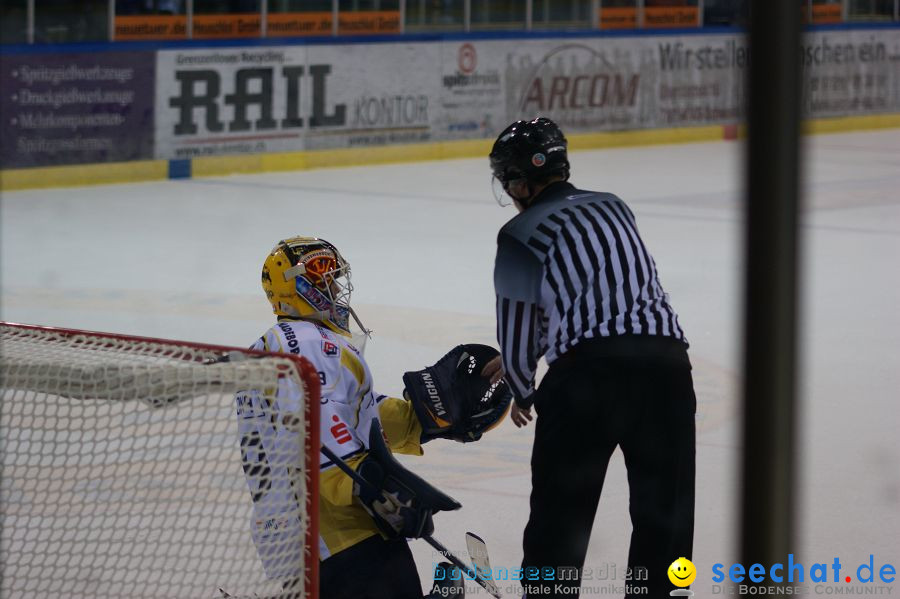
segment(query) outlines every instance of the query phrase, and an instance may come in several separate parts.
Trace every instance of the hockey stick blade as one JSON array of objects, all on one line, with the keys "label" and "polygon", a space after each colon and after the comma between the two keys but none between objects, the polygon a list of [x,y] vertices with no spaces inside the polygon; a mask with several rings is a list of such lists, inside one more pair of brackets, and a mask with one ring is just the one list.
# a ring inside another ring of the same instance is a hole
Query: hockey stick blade
[{"label": "hockey stick blade", "polygon": [[[475,567],[478,578],[485,581],[486,585],[482,585],[490,594],[496,598],[501,597],[499,589],[492,578],[492,571],[485,542],[478,536],[471,532],[467,532],[465,536],[469,555],[472,562]],[[491,579],[485,579],[484,575],[491,576]]]}]

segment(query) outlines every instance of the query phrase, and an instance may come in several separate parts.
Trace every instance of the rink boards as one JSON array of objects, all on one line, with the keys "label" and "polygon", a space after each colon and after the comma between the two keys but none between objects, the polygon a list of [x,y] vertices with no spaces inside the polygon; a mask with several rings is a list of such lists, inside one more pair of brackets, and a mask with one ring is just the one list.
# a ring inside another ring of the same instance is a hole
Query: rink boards
[{"label": "rink boards", "polygon": [[[478,156],[486,154],[493,139],[512,120],[541,114],[559,122],[577,149],[735,138],[743,113],[744,73],[751,57],[742,32],[713,29],[664,33],[568,33],[385,37],[374,39],[267,40],[202,46],[188,42],[133,45],[100,44],[62,53],[39,47],[4,48],[0,80],[9,93],[0,98],[2,113],[12,116],[0,123],[4,140],[0,186],[5,189],[161,179]],[[896,24],[819,27],[809,33],[799,56],[806,70],[802,100],[810,131],[900,127],[900,53]]]}]

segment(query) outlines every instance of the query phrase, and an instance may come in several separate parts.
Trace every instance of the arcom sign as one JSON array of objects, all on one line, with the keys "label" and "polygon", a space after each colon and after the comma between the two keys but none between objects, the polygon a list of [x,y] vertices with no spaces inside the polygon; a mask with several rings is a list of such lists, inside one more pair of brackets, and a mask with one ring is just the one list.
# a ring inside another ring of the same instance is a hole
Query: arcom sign
[{"label": "arcom sign", "polygon": [[549,116],[565,127],[577,129],[627,125],[635,122],[640,76],[625,66],[619,66],[610,61],[604,53],[582,44],[568,44],[555,48],[541,58],[535,67],[527,65],[509,74],[511,93],[516,94],[515,105],[516,112],[520,114],[540,114]]}]

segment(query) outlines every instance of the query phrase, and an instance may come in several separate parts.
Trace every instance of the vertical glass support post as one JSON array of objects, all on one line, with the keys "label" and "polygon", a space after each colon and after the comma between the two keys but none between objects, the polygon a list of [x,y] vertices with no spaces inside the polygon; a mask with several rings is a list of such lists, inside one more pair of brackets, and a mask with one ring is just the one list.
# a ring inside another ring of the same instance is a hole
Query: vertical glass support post
[{"label": "vertical glass support post", "polygon": [[260,0],[260,37],[265,38],[267,37],[267,27],[268,5],[269,0]]},{"label": "vertical glass support post", "polygon": [[332,0],[332,35],[337,37],[339,30],[339,0]]},{"label": "vertical glass support post", "polygon": [[187,30],[186,35],[187,39],[193,39],[193,27],[194,5],[194,0],[186,0],[186,28]]},{"label": "vertical glass support post", "polygon": [[471,32],[471,14],[472,16],[471,4],[472,0],[464,0],[464,32]]},{"label": "vertical glass support post", "polygon": [[28,0],[26,7],[26,40],[28,44],[35,44],[35,0]]},{"label": "vertical glass support post", "polygon": [[782,0],[753,0],[750,4],[749,50],[753,58],[746,74],[748,135],[744,189],[745,233],[744,237],[742,431],[740,538],[739,555],[743,564],[775,563],[797,550],[795,509],[797,428],[797,320],[798,284],[803,278],[800,268],[798,234],[801,156],[800,144],[802,68],[799,60],[788,60],[784,57],[796,57],[801,46],[801,12],[795,3]]},{"label": "vertical glass support post", "polygon": [[111,42],[115,40],[115,8],[116,0],[108,0],[108,17],[107,21],[108,25],[108,40]]},{"label": "vertical glass support post", "polygon": [[525,28],[527,31],[531,31],[533,27],[533,4],[534,0],[526,0]]}]

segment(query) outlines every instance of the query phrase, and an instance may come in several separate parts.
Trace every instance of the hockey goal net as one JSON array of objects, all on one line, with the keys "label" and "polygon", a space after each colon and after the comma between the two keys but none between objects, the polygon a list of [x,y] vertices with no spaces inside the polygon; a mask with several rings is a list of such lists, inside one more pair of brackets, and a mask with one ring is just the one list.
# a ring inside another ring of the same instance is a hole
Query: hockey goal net
[{"label": "hockey goal net", "polygon": [[318,496],[319,382],[315,368],[301,357],[190,343],[90,332],[0,323],[0,510],[0,597],[169,597],[173,598],[252,597],[316,597],[318,564],[317,500]]}]

